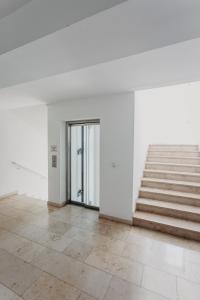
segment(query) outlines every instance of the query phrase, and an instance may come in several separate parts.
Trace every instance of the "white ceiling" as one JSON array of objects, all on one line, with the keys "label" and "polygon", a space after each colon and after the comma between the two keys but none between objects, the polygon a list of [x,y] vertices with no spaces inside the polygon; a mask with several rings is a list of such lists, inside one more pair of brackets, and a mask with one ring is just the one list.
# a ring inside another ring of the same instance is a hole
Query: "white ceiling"
[{"label": "white ceiling", "polygon": [[25,5],[26,4],[32,0],[0,0],[0,19],[1,19],[11,14],[21,7]]},{"label": "white ceiling", "polygon": [[128,0],[121,4],[90,17],[9,52],[0,55],[0,108],[6,108],[43,103],[49,103],[66,99],[71,99],[99,94],[124,92],[132,90],[190,81],[200,80],[200,0],[170,0],[166,1],[154,0]]},{"label": "white ceiling", "polygon": [[49,35],[4,54],[0,55],[0,88],[14,85],[77,70],[83,68],[140,53],[195,38],[200,37],[200,0],[170,0],[166,1],[154,0],[129,0],[120,5],[114,7]]},{"label": "white ceiling", "polygon": [[0,105],[1,109],[5,109],[29,105],[35,105],[43,103],[49,103],[66,100],[89,97],[96,95],[127,92],[130,91],[157,87],[188,82],[200,81],[200,38],[194,40],[185,42],[136,55],[86,68],[24,84],[0,90]]},{"label": "white ceiling", "polygon": [[[0,21],[0,39],[1,43],[0,48],[0,54],[7,52],[50,34],[84,19],[119,4],[128,1],[126,0],[32,0],[30,3],[6,18]],[[9,6],[9,2],[11,2],[10,9],[19,2],[29,2],[24,0],[3,0],[5,8]]]}]

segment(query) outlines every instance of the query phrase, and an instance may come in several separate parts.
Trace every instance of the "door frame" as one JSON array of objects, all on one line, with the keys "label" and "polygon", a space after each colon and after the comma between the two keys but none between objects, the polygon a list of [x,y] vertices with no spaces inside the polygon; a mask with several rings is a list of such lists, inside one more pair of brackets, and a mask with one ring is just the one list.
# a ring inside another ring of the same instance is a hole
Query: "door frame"
[{"label": "door frame", "polygon": [[[87,120],[67,121],[66,124],[66,199],[66,203],[71,204],[76,204],[74,205],[82,206],[96,210],[99,210],[99,207],[93,206],[88,205],[84,203],[84,193],[82,193],[82,202],[77,202],[72,200],[71,197],[71,127],[74,126],[83,126],[95,124],[94,125],[100,124],[100,119],[90,119],[92,120]],[[82,155],[82,171],[81,169],[82,175],[82,189],[83,191],[84,181],[84,158]],[[82,129],[82,148],[84,148],[84,132]]]}]

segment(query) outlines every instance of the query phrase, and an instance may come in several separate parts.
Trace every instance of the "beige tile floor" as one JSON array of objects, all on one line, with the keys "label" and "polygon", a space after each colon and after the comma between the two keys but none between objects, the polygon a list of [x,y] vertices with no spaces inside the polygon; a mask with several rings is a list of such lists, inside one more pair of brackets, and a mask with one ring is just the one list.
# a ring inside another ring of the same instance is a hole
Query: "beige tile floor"
[{"label": "beige tile floor", "polygon": [[0,300],[92,300],[96,299],[117,300],[200,300],[200,243],[190,241],[105,220],[99,219],[98,212],[70,205],[60,209],[49,207],[42,201],[22,196],[15,196],[0,201]]}]

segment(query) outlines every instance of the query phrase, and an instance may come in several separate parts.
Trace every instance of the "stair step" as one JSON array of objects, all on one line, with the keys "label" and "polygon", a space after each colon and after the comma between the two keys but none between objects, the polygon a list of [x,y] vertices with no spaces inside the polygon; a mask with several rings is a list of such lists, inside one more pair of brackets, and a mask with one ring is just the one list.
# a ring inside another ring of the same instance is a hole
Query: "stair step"
[{"label": "stair step", "polygon": [[163,216],[151,213],[146,212],[142,212],[136,211],[133,217],[133,225],[155,230],[174,235],[194,240],[200,241],[200,224],[194,222],[183,220],[178,219],[170,217]]},{"label": "stair step", "polygon": [[148,156],[147,158],[147,162],[161,162],[170,163],[185,164],[189,164],[200,165],[200,158],[188,157],[181,157],[159,156],[154,157],[152,156]]},{"label": "stair step", "polygon": [[165,171],[163,170],[170,171],[188,172],[193,173],[200,173],[200,165],[188,164],[180,164],[170,163],[150,162],[146,162],[145,167],[145,169],[156,170],[160,170]]},{"label": "stair step", "polygon": [[200,194],[200,183],[190,182],[181,181],[171,180],[161,179],[147,178],[143,178],[142,181],[142,187],[147,187],[159,189],[169,190],[178,191],[186,193],[189,193]]},{"label": "stair step", "polygon": [[149,199],[139,198],[137,201],[136,206],[136,210],[139,211],[148,212],[162,215],[172,217],[188,220],[195,222],[200,222],[200,207],[197,207],[189,205],[179,204],[180,203],[164,202],[162,201]]},{"label": "stair step", "polygon": [[158,157],[162,156],[167,157],[189,157],[196,158],[200,157],[200,152],[198,151],[186,151],[168,150],[156,151],[158,150],[149,150],[148,152],[148,156],[154,157]]},{"label": "stair step", "polygon": [[175,191],[168,190],[143,187],[141,187],[139,193],[139,198],[145,198],[150,199],[163,201],[177,203],[188,205],[192,205],[195,206],[200,207],[200,195],[191,193],[187,193]]},{"label": "stair step", "polygon": [[151,229],[194,240],[200,241],[200,153],[198,145],[163,145],[150,145],[148,149],[147,160],[145,164],[144,176],[139,193],[139,197],[136,204],[136,211],[133,217],[133,225]]},{"label": "stair step", "polygon": [[147,178],[153,178],[171,180],[184,181],[191,182],[195,182],[200,183],[200,174],[195,173],[183,172],[170,171],[160,170],[153,170],[145,169],[144,172],[144,177]]},{"label": "stair step", "polygon": [[172,150],[177,151],[197,151],[199,150],[199,146],[197,145],[177,145],[161,144],[154,144],[149,146],[149,150],[155,150],[160,151],[164,150],[168,151]]}]

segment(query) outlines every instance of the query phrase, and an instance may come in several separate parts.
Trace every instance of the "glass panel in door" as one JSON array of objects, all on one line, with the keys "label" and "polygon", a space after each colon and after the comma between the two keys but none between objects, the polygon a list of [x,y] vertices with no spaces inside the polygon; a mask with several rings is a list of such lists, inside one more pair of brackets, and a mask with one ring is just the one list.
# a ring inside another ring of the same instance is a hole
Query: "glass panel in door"
[{"label": "glass panel in door", "polygon": [[82,175],[83,159],[83,152],[82,133],[83,129],[81,125],[74,125],[76,126],[71,126],[71,200],[77,202],[81,203],[83,200],[83,179]]},{"label": "glass panel in door", "polygon": [[84,154],[83,158],[84,162],[84,173],[83,171],[84,178],[83,182],[84,198],[84,203],[89,206],[99,207],[99,183],[100,155],[100,125],[98,124],[93,124],[89,125],[85,125],[84,128]]}]

